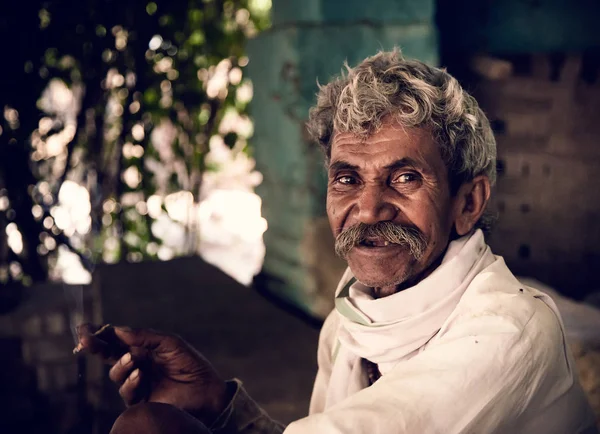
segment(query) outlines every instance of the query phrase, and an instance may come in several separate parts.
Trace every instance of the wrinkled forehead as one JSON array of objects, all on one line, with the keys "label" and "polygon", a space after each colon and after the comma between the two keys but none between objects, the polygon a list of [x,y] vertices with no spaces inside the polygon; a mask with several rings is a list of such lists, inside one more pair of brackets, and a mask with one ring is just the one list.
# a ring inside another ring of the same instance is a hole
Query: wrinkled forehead
[{"label": "wrinkled forehead", "polygon": [[351,132],[334,132],[331,148],[330,163],[340,160],[346,160],[351,159],[353,164],[375,164],[388,165],[399,159],[408,158],[421,162],[426,166],[431,166],[432,169],[439,170],[445,167],[442,160],[439,148],[428,128],[420,128],[416,127],[408,128],[403,126],[396,122],[386,121],[379,130],[368,136],[358,135]]}]

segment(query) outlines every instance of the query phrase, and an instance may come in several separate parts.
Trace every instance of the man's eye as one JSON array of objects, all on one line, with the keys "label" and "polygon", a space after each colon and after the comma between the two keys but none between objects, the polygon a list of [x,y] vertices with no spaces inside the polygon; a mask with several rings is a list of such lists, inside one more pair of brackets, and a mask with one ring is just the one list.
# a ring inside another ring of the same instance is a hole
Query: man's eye
[{"label": "man's eye", "polygon": [[348,176],[341,176],[336,179],[336,182],[343,185],[351,185],[356,183],[356,181],[354,177]]},{"label": "man's eye", "polygon": [[414,182],[418,180],[418,176],[416,174],[412,173],[404,173],[396,177],[394,182],[398,183],[403,184]]}]

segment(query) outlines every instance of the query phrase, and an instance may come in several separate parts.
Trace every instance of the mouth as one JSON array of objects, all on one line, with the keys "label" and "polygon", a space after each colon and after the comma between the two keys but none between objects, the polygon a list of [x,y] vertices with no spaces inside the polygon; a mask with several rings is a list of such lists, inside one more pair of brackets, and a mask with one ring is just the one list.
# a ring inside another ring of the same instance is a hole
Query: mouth
[{"label": "mouth", "polygon": [[361,241],[358,245],[359,247],[376,248],[387,247],[391,246],[395,246],[397,245],[386,240],[384,240],[380,238],[372,238],[370,239],[366,239]]}]

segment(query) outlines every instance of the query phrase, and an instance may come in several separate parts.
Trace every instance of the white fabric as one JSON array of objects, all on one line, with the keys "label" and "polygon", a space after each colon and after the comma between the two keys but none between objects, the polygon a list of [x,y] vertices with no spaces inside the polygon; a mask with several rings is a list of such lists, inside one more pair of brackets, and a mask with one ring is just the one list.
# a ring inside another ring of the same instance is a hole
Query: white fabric
[{"label": "white fabric", "polygon": [[[356,281],[348,269],[336,292],[336,308],[340,316],[341,325],[338,336],[340,344],[336,363],[332,372],[331,385],[328,390],[327,405],[331,406],[367,386],[361,358],[377,363],[382,374],[389,372],[396,364],[419,349],[437,333],[446,319],[455,308],[467,287],[475,276],[496,260],[485,242],[483,232],[477,231],[471,236],[464,237],[450,244],[440,266],[428,277],[416,285],[388,297],[374,299],[371,289]],[[346,297],[342,292],[347,285],[353,282]]]},{"label": "white fabric", "polygon": [[566,335],[569,341],[590,344],[595,346],[600,344],[600,309],[592,305],[576,301],[565,296],[560,293],[555,289],[533,278],[517,276],[517,279],[523,284],[536,289],[550,296],[555,303],[562,317],[566,331]]},{"label": "white fabric", "polygon": [[[318,357],[319,366],[309,416],[289,425],[284,434],[332,433],[372,434],[417,433],[478,433],[562,434],[595,433],[594,418],[574,372],[574,366],[564,336],[564,328],[556,307],[549,297],[532,288],[522,286],[510,272],[501,258],[491,255],[479,232],[468,239],[459,240],[451,245],[441,266],[416,286],[389,297],[373,301],[364,287],[354,284],[339,309],[366,325],[359,327],[352,325],[336,309],[326,320],[320,337]],[[361,354],[376,358],[381,362],[383,376],[372,387],[366,387],[366,376],[357,360]],[[385,322],[385,336],[380,340],[364,327]],[[420,317],[427,318],[424,326],[409,327],[411,320]],[[348,306],[357,316],[345,311]],[[387,346],[391,355],[382,350]]]}]

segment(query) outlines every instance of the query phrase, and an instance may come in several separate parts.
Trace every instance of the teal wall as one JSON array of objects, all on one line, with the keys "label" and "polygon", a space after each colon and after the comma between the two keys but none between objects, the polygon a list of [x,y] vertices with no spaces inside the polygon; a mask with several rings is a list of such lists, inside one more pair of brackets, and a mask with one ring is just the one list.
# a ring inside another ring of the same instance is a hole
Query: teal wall
[{"label": "teal wall", "polygon": [[252,111],[255,122],[254,146],[258,169],[264,174],[264,180],[258,191],[263,200],[263,213],[270,226],[264,237],[267,248],[264,268],[265,274],[272,277],[268,282],[270,289],[298,304],[317,316],[323,316],[330,308],[335,284],[344,265],[333,256],[333,242],[325,217],[325,197],[326,187],[322,156],[317,146],[308,140],[304,125],[317,91],[317,82],[326,83],[333,76],[339,74],[346,59],[352,65],[382,49],[388,50],[396,46],[401,47],[406,55],[434,64],[438,62],[438,49],[434,18],[434,3],[430,0],[315,0],[295,1],[273,0],[273,27],[250,42],[248,46],[250,61],[248,68],[255,87]]},{"label": "teal wall", "polygon": [[600,0],[504,0],[500,1],[470,0],[454,0],[452,1],[439,1],[438,15],[437,19],[444,48],[451,52],[479,52],[497,54],[510,53],[569,52],[583,51],[593,47],[600,48],[600,34],[598,22],[600,18]]}]

